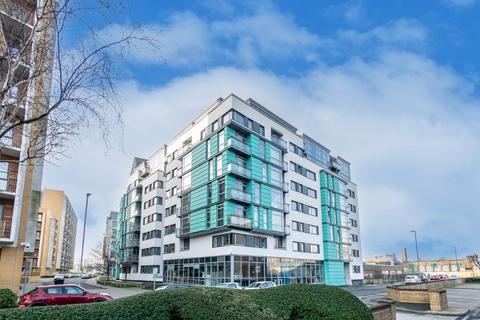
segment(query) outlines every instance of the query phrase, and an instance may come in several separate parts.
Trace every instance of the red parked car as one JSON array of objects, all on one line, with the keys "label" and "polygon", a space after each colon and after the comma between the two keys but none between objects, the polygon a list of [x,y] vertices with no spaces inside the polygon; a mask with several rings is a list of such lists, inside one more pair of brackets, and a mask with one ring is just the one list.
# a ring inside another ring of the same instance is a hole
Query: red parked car
[{"label": "red parked car", "polygon": [[442,276],[440,275],[432,275],[430,278],[431,281],[435,281],[442,280]]},{"label": "red parked car", "polygon": [[28,307],[54,305],[74,304],[109,301],[113,299],[110,295],[103,293],[92,293],[77,285],[49,285],[47,286],[40,286],[29,292],[21,296],[17,305],[19,308]]}]

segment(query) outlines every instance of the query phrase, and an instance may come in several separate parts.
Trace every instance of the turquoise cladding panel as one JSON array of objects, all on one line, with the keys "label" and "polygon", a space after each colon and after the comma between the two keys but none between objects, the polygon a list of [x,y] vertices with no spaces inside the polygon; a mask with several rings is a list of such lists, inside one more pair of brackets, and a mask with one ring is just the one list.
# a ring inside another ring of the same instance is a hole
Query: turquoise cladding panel
[{"label": "turquoise cladding panel", "polygon": [[216,203],[218,201],[219,193],[219,187],[218,180],[215,180],[211,182],[212,200],[211,198],[212,203]]},{"label": "turquoise cladding panel", "polygon": [[206,156],[207,152],[206,147],[206,142],[204,142],[196,146],[192,151],[192,167],[194,167],[202,162],[206,160]]},{"label": "turquoise cladding panel", "polygon": [[324,261],[324,263],[325,283],[328,285],[334,285],[336,286],[345,285],[344,263],[340,261]]},{"label": "turquoise cladding panel", "polygon": [[218,226],[217,208],[216,206],[211,206],[210,209],[210,228],[214,228]]},{"label": "turquoise cladding panel", "polygon": [[207,193],[207,185],[202,186],[196,189],[192,190],[191,195],[191,200],[190,211],[193,211],[200,208],[207,206],[207,200],[208,202]]},{"label": "turquoise cladding panel", "polygon": [[271,187],[267,185],[262,184],[261,187],[261,204],[267,206],[271,206],[272,203],[271,198]]},{"label": "turquoise cladding panel", "polygon": [[195,211],[196,212],[191,212],[190,217],[190,232],[195,232],[202,231],[206,229],[206,210],[204,207],[203,209]]},{"label": "turquoise cladding panel", "polygon": [[209,140],[210,142],[211,152],[210,156],[216,155],[218,152],[218,134],[214,134]]},{"label": "turquoise cladding panel", "polygon": [[208,182],[209,174],[208,162],[204,162],[192,170],[191,181],[191,185],[192,189],[194,189]]},{"label": "turquoise cladding panel", "polygon": [[271,146],[270,142],[267,141],[266,144],[265,156],[265,160],[268,162],[270,162],[270,158],[271,150],[270,148]]},{"label": "turquoise cladding panel", "polygon": [[263,158],[263,157],[260,151],[260,138],[257,136],[252,134],[248,136],[247,141],[249,144],[251,148],[251,154],[257,157],[259,157]]},{"label": "turquoise cladding panel", "polygon": [[251,156],[248,160],[248,165],[250,166],[252,174],[252,178],[259,181],[263,181],[263,162],[259,159],[252,157]]}]

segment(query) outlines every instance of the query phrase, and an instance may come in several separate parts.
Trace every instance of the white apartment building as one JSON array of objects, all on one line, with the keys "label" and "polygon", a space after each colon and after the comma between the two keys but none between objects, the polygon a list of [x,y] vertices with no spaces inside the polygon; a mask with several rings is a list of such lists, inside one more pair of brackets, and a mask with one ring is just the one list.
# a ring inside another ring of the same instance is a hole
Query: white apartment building
[{"label": "white apartment building", "polygon": [[252,99],[243,100],[232,94],[224,99],[220,98],[174,137],[173,141],[161,147],[146,159],[134,158],[127,187],[120,204],[117,238],[117,251],[121,279],[141,281],[153,281],[153,273],[159,274],[165,282],[179,282],[212,285],[227,281],[236,281],[245,286],[255,281],[270,280],[278,284],[297,283],[325,283],[333,285],[355,284],[363,282],[357,186],[350,179],[350,163],[338,156],[333,156],[329,150],[305,134],[299,134],[295,127]]}]

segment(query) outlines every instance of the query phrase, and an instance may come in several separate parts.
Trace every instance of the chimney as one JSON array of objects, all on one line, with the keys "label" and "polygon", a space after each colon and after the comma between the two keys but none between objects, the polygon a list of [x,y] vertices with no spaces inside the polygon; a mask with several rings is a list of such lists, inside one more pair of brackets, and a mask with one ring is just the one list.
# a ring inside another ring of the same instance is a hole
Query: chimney
[{"label": "chimney", "polygon": [[407,251],[405,247],[402,250],[402,259],[403,263],[407,263],[408,261]]}]

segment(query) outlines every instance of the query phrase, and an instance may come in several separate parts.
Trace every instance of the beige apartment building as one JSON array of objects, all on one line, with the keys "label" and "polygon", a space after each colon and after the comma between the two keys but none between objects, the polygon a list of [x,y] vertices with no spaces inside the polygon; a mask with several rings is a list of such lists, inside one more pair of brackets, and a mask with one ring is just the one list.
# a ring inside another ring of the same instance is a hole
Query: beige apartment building
[{"label": "beige apartment building", "polygon": [[[24,126],[18,126],[12,131],[7,132],[0,140],[0,288],[9,288],[19,293],[24,267],[28,269],[35,249],[35,243],[37,216],[40,208],[43,161],[41,157],[27,157],[43,148],[43,135],[38,124],[32,124]],[[53,54],[54,37],[52,31],[54,24],[48,25],[44,22],[39,22],[40,31],[35,33],[35,47],[24,45],[36,22],[35,12],[40,6],[51,6],[55,0],[0,0],[0,80],[5,80],[8,75],[12,75],[7,93],[0,98],[1,109],[0,118],[2,130],[10,124],[15,123],[29,115],[39,114],[48,102],[51,85],[51,70],[46,68],[46,72],[33,79],[28,78],[38,59],[49,61]],[[15,72],[7,72],[12,64],[16,65]]]},{"label": "beige apartment building", "polygon": [[32,269],[30,275],[31,280],[36,277],[51,276],[57,273],[65,273],[73,269],[77,223],[77,218],[74,210],[68,198],[62,190],[43,189],[42,195],[41,206],[38,213],[35,246],[34,253],[32,259]]}]

